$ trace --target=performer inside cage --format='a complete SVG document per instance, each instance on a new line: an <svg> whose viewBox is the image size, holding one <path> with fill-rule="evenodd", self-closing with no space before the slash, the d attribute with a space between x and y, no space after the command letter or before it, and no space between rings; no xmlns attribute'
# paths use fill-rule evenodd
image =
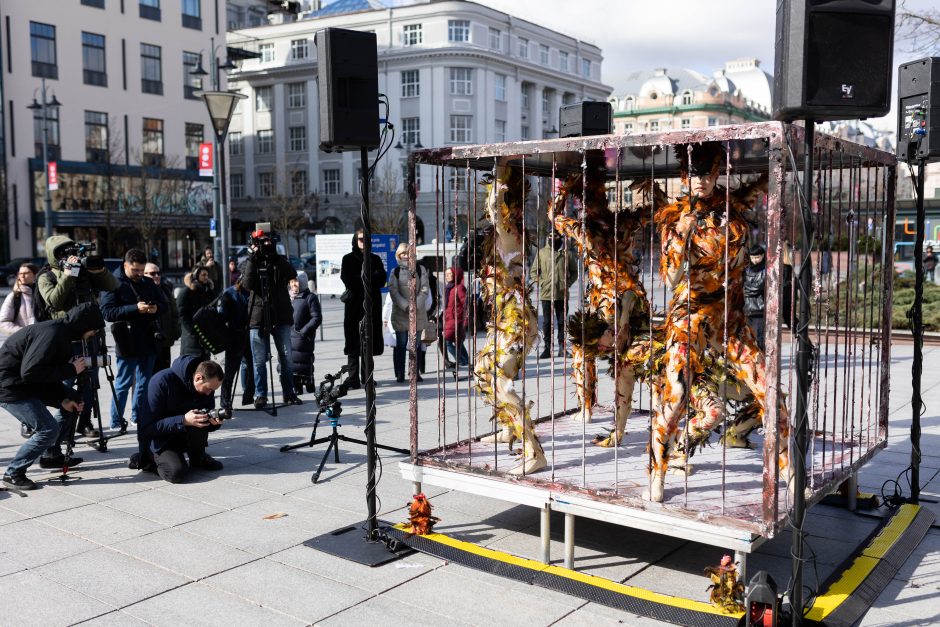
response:
<svg viewBox="0 0 940 627"><path fill-rule="evenodd" d="M690 446L702 441L723 421L727 399L721 386L701 386L699 394L689 394L693 382L706 371L706 350L723 357L719 372L728 371L751 394L759 410L731 424L724 435L728 444L746 445L746 435L759 424L766 409L766 386L763 356L745 319L743 309L743 273L747 263L748 212L766 188L766 176L729 193L717 183L726 152L723 143L711 142L690 146L678 145L675 150L684 184L689 190L673 203L662 207L654 216L661 240L661 277L674 292L665 318L665 369L652 386L654 414L650 445L650 501L663 501L665 471L674 457L684 457ZM782 403L778 409L780 451L777 463L783 468L789 468L787 446L789 429L786 408ZM687 437L681 453L678 446L681 419L691 413L685 431Z"/></svg>

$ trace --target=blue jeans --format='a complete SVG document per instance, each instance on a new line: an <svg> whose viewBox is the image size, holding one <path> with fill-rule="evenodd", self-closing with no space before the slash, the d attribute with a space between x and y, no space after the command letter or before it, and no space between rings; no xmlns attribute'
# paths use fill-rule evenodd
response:
<svg viewBox="0 0 940 627"><path fill-rule="evenodd" d="M396 345L393 349L393 363L396 379L403 379L406 375L405 366L408 342L408 331L395 331L396 341ZM420 360L420 354L425 351L423 344L419 341L416 346L416 356Z"/></svg>
<svg viewBox="0 0 940 627"><path fill-rule="evenodd" d="M288 398L293 395L293 375L291 361L290 326L286 324L278 324L273 329L272 335L277 353L283 397ZM254 369L255 391L256 397L268 397L266 362L269 357L269 344L268 337L262 335L260 329L250 329L250 340Z"/></svg>
<svg viewBox="0 0 940 627"><path fill-rule="evenodd" d="M156 357L155 353L133 357L117 357L117 371L115 379L115 391L116 395L112 402L111 411L111 429L120 428L130 388L134 384L134 392L131 411L131 422L137 423L137 410L144 402Z"/></svg>
<svg viewBox="0 0 940 627"><path fill-rule="evenodd" d="M451 354L456 362L461 366L465 366L469 365L469 355L463 341L457 342L445 341L445 346L449 354Z"/></svg>
<svg viewBox="0 0 940 627"><path fill-rule="evenodd" d="M0 402L0 406L8 411L22 423L32 428L34 433L19 449L7 469L6 474L11 475L22 474L32 464L49 448L57 442L60 429L60 420L53 416L41 401L37 399L29 399L24 401L6 402Z"/></svg>

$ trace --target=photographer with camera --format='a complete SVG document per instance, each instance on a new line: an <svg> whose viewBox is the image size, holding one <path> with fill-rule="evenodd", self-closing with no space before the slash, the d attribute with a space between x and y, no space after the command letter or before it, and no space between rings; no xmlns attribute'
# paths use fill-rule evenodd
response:
<svg viewBox="0 0 940 627"><path fill-rule="evenodd" d="M182 328L182 336L180 354L196 356L207 360L211 355L201 343L194 327L194 317L201 308L211 303L215 298L214 286L209 271L206 267L197 265L193 272L184 277L185 290L181 291L177 299L177 304L180 316Z"/></svg>
<svg viewBox="0 0 940 627"><path fill-rule="evenodd" d="M163 278L160 267L155 263L148 262L145 267L144 276L150 278L163 294L168 304L167 311L159 317L158 324L159 330L162 337L155 337L157 345L157 353L153 371L155 373L170 367L171 361L171 350L173 345L181 336L180 312L173 294L173 284L169 279Z"/></svg>
<svg viewBox="0 0 940 627"><path fill-rule="evenodd" d="M89 253L96 251L92 244L80 244L65 235L54 235L46 240L45 247L48 263L38 274L34 294L36 317L37 321L63 318L70 309L81 303L99 303L98 294L118 288L116 277L106 271L103 258ZM83 394L84 409L76 425L76 432L86 437L96 438L101 435L92 425L91 417L94 389L88 385ZM76 381L72 378L64 383L69 386L73 386ZM93 378L97 378L97 368L88 374Z"/></svg>
<svg viewBox="0 0 940 627"><path fill-rule="evenodd" d="M115 383L115 397L112 401L111 414L111 429L122 429L124 410L131 385L136 381L131 413L133 422L137 422L139 407L143 404L155 361L158 337L162 335L158 322L159 317L167 311L168 305L162 293L152 280L144 275L147 258L143 250L132 248L125 253L123 264L113 273L118 282L118 288L102 295L101 310L106 320L112 323L112 332L116 346L117 375Z"/></svg>
<svg viewBox="0 0 940 627"><path fill-rule="evenodd" d="M38 459L42 468L62 468L65 464L64 455L49 457L47 450L57 450L57 445L65 435L60 427L63 422L62 413L54 417L45 407L60 407L67 412L80 413L83 409L83 403L78 393L62 381L78 376L87 369L85 358L73 355L73 342L90 339L105 325L99 308L94 303L84 303L72 309L59 319L37 323L19 330L8 339L0 350L0 406L33 430L31 437L20 447L3 476L3 484L14 489L31 490L37 486L26 476L26 469ZM80 458L73 457L68 460L68 466L75 466L82 462Z"/></svg>
<svg viewBox="0 0 940 627"><path fill-rule="evenodd" d="M214 393L223 383L223 370L216 362L203 360L191 355L177 357L169 369L159 372L150 380L138 427L139 450L137 459L131 458L130 467L153 471L169 483L181 483L191 467L218 472L224 465L206 453L209 432L217 430L231 414L222 410L214 411ZM188 456L188 465L184 455Z"/></svg>
<svg viewBox="0 0 940 627"><path fill-rule="evenodd" d="M293 309L288 290L290 280L296 278L297 273L286 256L279 254L276 247L277 236L259 227L252 235L249 256L244 265L243 281L250 291L249 302L249 318L250 340L254 365L255 387L255 407L261 409L267 404L267 371L264 364L269 358L269 336L273 337L278 356L281 383L285 402L295 404L302 403L293 391L293 375L290 356L290 328L293 323Z"/></svg>

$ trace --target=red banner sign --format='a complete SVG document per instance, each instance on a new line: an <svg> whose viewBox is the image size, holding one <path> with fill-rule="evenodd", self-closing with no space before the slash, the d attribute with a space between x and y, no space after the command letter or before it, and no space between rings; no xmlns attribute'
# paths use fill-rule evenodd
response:
<svg viewBox="0 0 940 627"><path fill-rule="evenodd" d="M58 190L57 162L52 161L48 163L48 174L47 172L49 190Z"/></svg>
<svg viewBox="0 0 940 627"><path fill-rule="evenodd" d="M213 176L213 143L201 143L199 147L199 176Z"/></svg>

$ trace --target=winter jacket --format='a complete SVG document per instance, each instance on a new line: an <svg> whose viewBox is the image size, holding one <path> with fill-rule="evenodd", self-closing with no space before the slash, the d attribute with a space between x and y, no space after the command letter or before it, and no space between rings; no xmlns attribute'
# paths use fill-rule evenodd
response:
<svg viewBox="0 0 940 627"><path fill-rule="evenodd" d="M453 342L463 341L466 333L468 323L467 318L467 291L463 281L463 270L459 267L451 267L454 277L454 284L448 285L444 315L444 325L443 336L445 340Z"/></svg>
<svg viewBox="0 0 940 627"><path fill-rule="evenodd" d="M936 267L938 259L937 255L934 253L929 253L924 255L923 262L924 270L930 272L928 271L933 271Z"/></svg>
<svg viewBox="0 0 940 627"><path fill-rule="evenodd" d="M279 325L283 324L290 325L293 321L293 309L291 305L288 290L289 281L297 276L296 271L284 255L276 255L268 260L268 288L271 292L267 295L272 309L272 324ZM263 320L262 280L258 265L258 260L253 257L249 257L244 264L243 283L251 292L249 299L249 328L258 329L262 328Z"/></svg>
<svg viewBox="0 0 940 627"><path fill-rule="evenodd" d="M213 264L209 266L204 254L196 263L192 270L193 275L199 269L204 268L208 271L210 281L213 287L212 291L215 296L217 296L222 285L223 269L218 260L213 259Z"/></svg>
<svg viewBox="0 0 940 627"><path fill-rule="evenodd" d="M64 385L61 381L75 377L75 368L70 362L74 354L72 343L81 340L84 333L90 330L104 328L104 321L98 306L92 303L85 303L70 310L60 319L36 323L17 331L7 339L0 351L0 402L12 402L35 398L41 399L47 406L56 407L67 398L78 401L82 398L76 391Z"/></svg>
<svg viewBox="0 0 940 627"><path fill-rule="evenodd" d="M409 283L409 273L407 269L399 265L393 272L389 280L389 293L392 299L393 307L391 322L392 328L397 332L409 331L410 288ZM419 336L428 325L427 312L427 302L430 290L428 276L428 272L424 267L419 265L417 269L416 287L417 291L416 301L417 305L417 331Z"/></svg>
<svg viewBox="0 0 940 627"><path fill-rule="evenodd" d="M764 260L757 265L749 265L745 268L744 275L744 312L749 317L765 317L765 284L766 266Z"/></svg>
<svg viewBox="0 0 940 627"><path fill-rule="evenodd" d="M212 302L215 298L211 278L207 284L202 284L195 280L194 273L184 276L185 290L181 291L177 299L182 333L180 355L192 355L203 356L207 354L205 349L200 343L193 326L193 318L198 310Z"/></svg>
<svg viewBox="0 0 940 627"><path fill-rule="evenodd" d="M123 357L153 354L157 351L154 336L156 329L155 321L168 310L169 306L162 291L156 286L150 278L145 276L135 282L126 276L123 264L113 272L119 284L115 290L101 294L101 311L105 320L113 323L124 321L129 322L134 343L135 355L123 355L118 346L118 356ZM137 302L154 303L157 307L156 314L143 314L138 311Z"/></svg>
<svg viewBox="0 0 940 627"><path fill-rule="evenodd" d="M162 347L172 347L175 342L181 338L181 327L180 314L176 299L173 296L173 284L167 279L163 277L157 286L163 294L167 301L168 307L166 313L158 317L159 328L164 337L164 341L157 343Z"/></svg>
<svg viewBox="0 0 940 627"><path fill-rule="evenodd" d="M574 256L557 247L552 251L551 241L539 250L532 266L530 276L533 281L537 281L539 301L566 301L569 287L576 281L578 273L577 263Z"/></svg>
<svg viewBox="0 0 940 627"><path fill-rule="evenodd" d="M0 335L8 336L25 327L36 322L33 307L33 285L21 285L8 294L0 307ZM14 311L14 304L17 299L17 292L19 292L19 305L18 310Z"/></svg>
<svg viewBox="0 0 940 627"><path fill-rule="evenodd" d="M54 253L57 248L74 245L74 241L67 236L55 235L46 240L45 247L49 268L40 272L37 278L37 287L44 303L53 318L62 318L69 309L80 303L92 302L97 303L100 292L109 292L118 288L119 282L116 276L106 271L93 273L83 269L77 278L65 273L60 269Z"/></svg>
<svg viewBox="0 0 940 627"><path fill-rule="evenodd" d="M208 395L199 394L194 387L193 380L195 371L201 361L197 356L183 355L174 360L169 368L154 374L149 383L145 400L138 417L138 440L142 459L149 459L153 453L159 453L172 444L175 439L184 437L186 427L183 422L184 416L188 411L196 409L212 409L215 403L214 394ZM214 430L219 427L213 426L209 430Z"/></svg>
<svg viewBox="0 0 940 627"><path fill-rule="evenodd" d="M229 332L234 337L242 338L242 340L230 343L230 346L241 346L245 337L247 337L249 320L248 312L249 292L246 288L238 289L233 285L224 291L219 302L219 309L226 321Z"/></svg>
<svg viewBox="0 0 940 627"><path fill-rule="evenodd" d="M344 337L345 341L344 354L349 355L359 355L361 351L361 336L359 327L364 314L365 295L363 282L361 278L363 258L354 234L352 244L352 251L343 257L341 267L341 278L348 293L344 310ZM384 348L381 314L382 303L381 288L385 285L387 273L380 256L372 253L371 261L372 273L371 282L372 290L371 299L372 303L370 336L374 355L382 355Z"/></svg>
<svg viewBox="0 0 940 627"><path fill-rule="evenodd" d="M306 375L310 373L314 360L315 340L316 332L322 321L322 312L319 297L308 290L306 276L298 275L298 279L301 285L300 292L292 296L294 322L291 328L291 360L294 374Z"/></svg>

